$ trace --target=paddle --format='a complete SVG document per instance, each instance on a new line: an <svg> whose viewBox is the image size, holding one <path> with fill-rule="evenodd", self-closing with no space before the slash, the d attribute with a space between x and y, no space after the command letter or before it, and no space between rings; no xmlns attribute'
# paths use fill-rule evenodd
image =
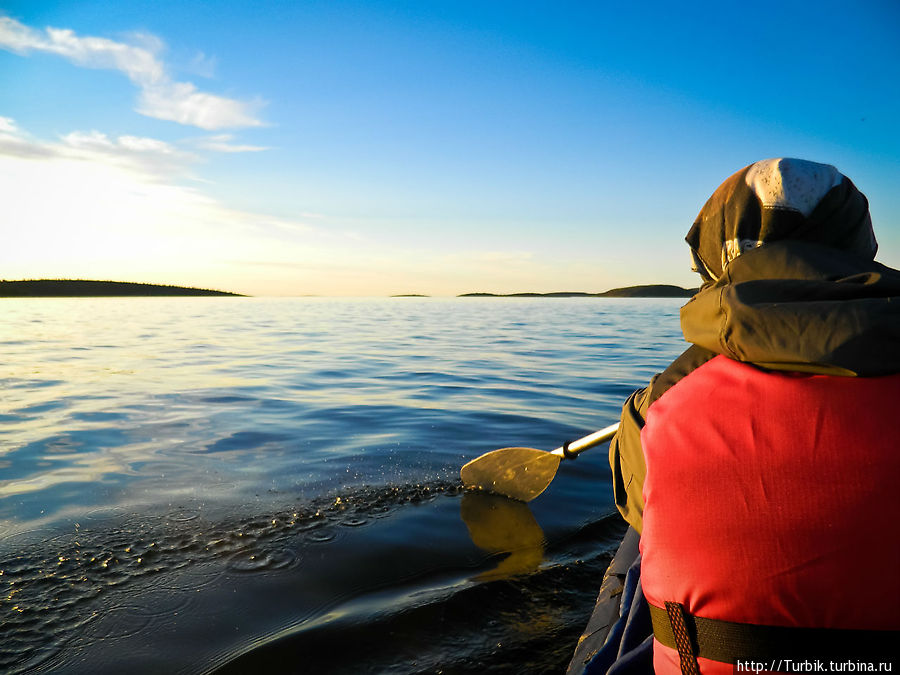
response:
<svg viewBox="0 0 900 675"><path fill-rule="evenodd" d="M545 490L553 479L563 458L574 458L582 452L611 439L620 425L616 423L549 452L532 448L514 447L498 449L487 453L465 464L460 473L463 484L466 488L483 490L525 502L531 501Z"/></svg>

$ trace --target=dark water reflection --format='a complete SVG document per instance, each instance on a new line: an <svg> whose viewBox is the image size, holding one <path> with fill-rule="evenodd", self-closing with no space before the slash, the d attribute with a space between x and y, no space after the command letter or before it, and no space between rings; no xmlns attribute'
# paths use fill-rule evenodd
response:
<svg viewBox="0 0 900 675"><path fill-rule="evenodd" d="M208 299L3 300L0 427L0 671L19 672L341 672L544 672L566 661L587 617L609 554L621 531L612 511L604 451L563 463L551 488L530 506L459 492L458 469L465 461L497 446L528 445L547 449L615 420L623 398L681 350L676 301L468 299L324 300Z"/></svg>

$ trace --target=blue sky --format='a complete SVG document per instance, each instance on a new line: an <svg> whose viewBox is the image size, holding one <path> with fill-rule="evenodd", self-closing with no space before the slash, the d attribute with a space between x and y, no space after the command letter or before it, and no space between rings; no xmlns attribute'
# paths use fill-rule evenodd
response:
<svg viewBox="0 0 900 675"><path fill-rule="evenodd" d="M868 195L883 263L900 266L900 46L900 5L892 1L771 3L443 2L45 2L0 2L0 225L0 278L105 278L222 288L253 294L369 295L582 290L646 283L696 285L683 237L706 198L727 175L760 158L793 156L834 164Z"/></svg>

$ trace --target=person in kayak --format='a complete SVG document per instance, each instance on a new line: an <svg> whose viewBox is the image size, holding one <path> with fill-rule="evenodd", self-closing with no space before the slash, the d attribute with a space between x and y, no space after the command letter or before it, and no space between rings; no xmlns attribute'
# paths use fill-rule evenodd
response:
<svg viewBox="0 0 900 675"><path fill-rule="evenodd" d="M895 532L900 516L900 421L900 272L874 261L877 245L865 196L833 166L782 157L757 162L730 176L706 202L686 237L703 287L681 310L681 324L689 349L624 404L620 428L609 449L616 503L624 519L641 534L641 586L653 623L653 668L658 673L733 673L739 669L795 670L798 662L874 662L895 651L900 623L900 540Z"/></svg>

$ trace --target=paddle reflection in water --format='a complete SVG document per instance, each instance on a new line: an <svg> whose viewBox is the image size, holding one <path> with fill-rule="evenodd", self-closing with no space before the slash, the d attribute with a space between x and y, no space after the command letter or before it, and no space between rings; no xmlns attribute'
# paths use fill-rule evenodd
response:
<svg viewBox="0 0 900 675"><path fill-rule="evenodd" d="M460 508L461 517L467 527L472 541L477 547L490 554L506 555L494 568L478 574L474 579L480 581L492 581L535 572L544 558L545 539L543 531L526 503L487 493L466 492L462 498Z"/></svg>

